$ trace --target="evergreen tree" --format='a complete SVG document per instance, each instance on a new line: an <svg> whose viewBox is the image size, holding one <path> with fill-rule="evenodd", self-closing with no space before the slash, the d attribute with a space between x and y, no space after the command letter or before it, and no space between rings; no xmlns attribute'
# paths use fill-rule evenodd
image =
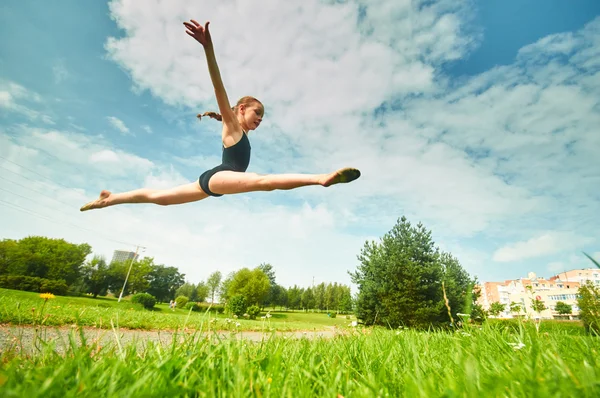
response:
<svg viewBox="0 0 600 398"><path fill-rule="evenodd" d="M378 324L393 328L403 325L413 327L422 327L451 322L444 300L442 286L443 281L447 297L451 305L451 314L456 320L456 313L464 311L467 292L474 283L456 260L448 254L442 253L435 247L430 232L420 223L413 227L405 217L401 217L389 232L383 236L380 243L366 242L358 258L361 263L356 271L350 274L353 282L357 284L359 290L356 302L356 316L368 325Z"/></svg>

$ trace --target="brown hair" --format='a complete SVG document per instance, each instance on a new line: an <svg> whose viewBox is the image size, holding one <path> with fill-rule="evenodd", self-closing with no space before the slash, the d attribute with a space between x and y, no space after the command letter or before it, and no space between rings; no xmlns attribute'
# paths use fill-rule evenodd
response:
<svg viewBox="0 0 600 398"><path fill-rule="evenodd" d="M251 96L245 96L240 98L234 107L230 108L236 113L240 105L250 105L254 103L258 103L264 107L262 103L257 99ZM222 121L222 115L218 113L212 111L208 111L202 114L197 114L197 118L200 119L205 116L208 116L219 121Z"/></svg>

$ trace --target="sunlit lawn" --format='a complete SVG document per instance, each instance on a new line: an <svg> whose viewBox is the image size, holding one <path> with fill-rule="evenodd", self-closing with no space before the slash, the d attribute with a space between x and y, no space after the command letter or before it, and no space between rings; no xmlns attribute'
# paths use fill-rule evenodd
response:
<svg viewBox="0 0 600 398"><path fill-rule="evenodd" d="M560 332L539 332L532 323L519 323L516 329L487 324L480 328L441 332L422 332L410 330L356 329L349 335L326 339L284 338L275 336L259 342L207 336L184 335L183 340L169 344L149 341L142 350L137 345L115 344L100 348L93 343L68 345L65 353L54 352L54 341L36 345L41 348L30 355L14 348L5 350L0 355L0 396L7 397L139 397L207 396L213 397L514 397L600 397L600 339L589 336L576 336ZM79 337L74 329L72 335L75 340Z"/></svg>
<svg viewBox="0 0 600 398"><path fill-rule="evenodd" d="M57 296L45 303L38 293L0 289L0 323L9 323L15 325L30 325L36 323L50 326L71 325L90 326L102 328L111 328L111 322L121 328L154 330L197 329L209 329L266 330L286 331L295 330L322 330L332 326L347 326L353 321L342 314L333 319L325 313L315 313L299 311L270 311L271 318L260 319L267 313L262 312L256 320L234 319L225 314L193 312L183 309L170 310L168 303L157 304L154 310L147 310L138 305L132 304L126 297L119 303L116 298L99 297L95 299L90 297L79 297Z"/></svg>

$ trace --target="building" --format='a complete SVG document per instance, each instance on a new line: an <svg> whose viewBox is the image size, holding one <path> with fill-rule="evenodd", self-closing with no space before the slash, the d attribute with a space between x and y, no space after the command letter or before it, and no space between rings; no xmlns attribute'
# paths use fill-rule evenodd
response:
<svg viewBox="0 0 600 398"><path fill-rule="evenodd" d="M556 275L550 278L564 283L573 282L578 282L582 284L589 280L597 286L600 286L600 269L596 268L591 268L587 269L577 269L564 272Z"/></svg>
<svg viewBox="0 0 600 398"><path fill-rule="evenodd" d="M577 303L577 295L579 287L590 279L595 285L600 285L600 269L592 268L588 269L573 270L556 275L548 279L538 276L531 271L527 277L514 280L507 280L503 282L484 282L480 287L481 294L477 301L484 309L488 310L495 301L506 305L504 311L497 316L501 318L508 318L521 317L551 319L577 319L579 311ZM572 315L561 315L555 310L556 304L560 301L572 306ZM547 308L539 313L533 310L532 305L536 300L541 301Z"/></svg>
<svg viewBox="0 0 600 398"><path fill-rule="evenodd" d="M118 250L115 250L112 257L111 264L115 262L121 262L128 261L134 259L135 255L135 252Z"/></svg>

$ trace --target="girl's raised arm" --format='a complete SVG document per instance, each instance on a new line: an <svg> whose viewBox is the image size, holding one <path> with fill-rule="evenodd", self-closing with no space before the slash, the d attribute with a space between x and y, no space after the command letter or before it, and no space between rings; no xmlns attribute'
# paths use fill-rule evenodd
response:
<svg viewBox="0 0 600 398"><path fill-rule="evenodd" d="M215 55L212 41L208 27L210 22L206 22L204 27L192 19L191 22L183 22L187 29L186 33L198 41L204 47L209 71L214 88L217 101L222 118L223 124L230 128L227 130L237 130L239 122L233 112L223 83L220 74Z"/></svg>

